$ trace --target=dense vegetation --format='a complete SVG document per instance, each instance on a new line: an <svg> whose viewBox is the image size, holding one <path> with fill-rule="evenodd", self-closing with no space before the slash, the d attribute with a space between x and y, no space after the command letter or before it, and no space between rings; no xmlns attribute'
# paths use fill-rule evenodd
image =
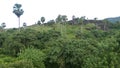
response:
<svg viewBox="0 0 120 68"><path fill-rule="evenodd" d="M58 22L57 20L56 24L54 20L50 20L48 23L44 24L40 24L40 21L37 22L39 23L32 26L21 27L20 30L19 32L19 30L15 28L11 29L1 29L0 32L0 68L119 68L120 66L120 29L119 31L120 23L108 23L109 26L107 26L108 30L103 30L98 27L95 23L91 23L85 24L83 22L80 18L77 24L69 24L69 22L65 21L60 21L59 17L57 18Z"/></svg>

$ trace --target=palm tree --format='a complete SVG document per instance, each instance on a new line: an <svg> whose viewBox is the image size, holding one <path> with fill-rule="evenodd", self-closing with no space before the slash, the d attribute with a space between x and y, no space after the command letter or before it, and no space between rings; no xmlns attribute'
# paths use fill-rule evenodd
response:
<svg viewBox="0 0 120 68"><path fill-rule="evenodd" d="M64 27L64 34L66 34L66 23L68 19L66 15L62 15L62 23L63 25L61 25L61 33L63 33L62 30L63 27ZM63 26L63 27L62 26Z"/></svg>
<svg viewBox="0 0 120 68"><path fill-rule="evenodd" d="M81 26L80 28L81 38L82 36L83 30L83 26L85 18L85 16L82 16L79 20Z"/></svg>
<svg viewBox="0 0 120 68"><path fill-rule="evenodd" d="M23 24L23 27L25 30L27 25L25 21Z"/></svg>
<svg viewBox="0 0 120 68"><path fill-rule="evenodd" d="M105 19L103 21L103 29L104 31L108 29L106 27L108 22L108 21L109 20Z"/></svg>
<svg viewBox="0 0 120 68"><path fill-rule="evenodd" d="M22 8L21 10L22 5L20 4L15 4L13 7L13 13L18 17L19 27L19 31L20 29L20 17L24 12Z"/></svg>
<svg viewBox="0 0 120 68"><path fill-rule="evenodd" d="M45 19L45 17L41 17L41 21L44 25Z"/></svg>
<svg viewBox="0 0 120 68"><path fill-rule="evenodd" d="M58 16L56 19L56 23L61 23L62 19L62 17L63 16L59 15Z"/></svg>
<svg viewBox="0 0 120 68"><path fill-rule="evenodd" d="M66 15L62 15L62 22L65 24L68 19Z"/></svg>
<svg viewBox="0 0 120 68"><path fill-rule="evenodd" d="M23 27L26 27L27 25L25 21L23 24Z"/></svg>
<svg viewBox="0 0 120 68"><path fill-rule="evenodd" d="M75 16L73 14L72 18L72 22L73 20L72 24L76 23L75 22Z"/></svg>
<svg viewBox="0 0 120 68"><path fill-rule="evenodd" d="M38 20L37 24L40 25L41 23L42 22Z"/></svg>
<svg viewBox="0 0 120 68"><path fill-rule="evenodd" d="M45 17L41 17L41 21L43 25L44 28ZM43 28L42 31L44 31Z"/></svg>
<svg viewBox="0 0 120 68"><path fill-rule="evenodd" d="M96 27L96 29L98 24L97 23L97 18L95 17L94 19Z"/></svg>
<svg viewBox="0 0 120 68"><path fill-rule="evenodd" d="M1 25L2 28L5 28L6 26L7 25L3 22Z"/></svg>
<svg viewBox="0 0 120 68"><path fill-rule="evenodd" d="M0 27L0 31L5 31L3 30L6 26L6 24L3 22Z"/></svg>

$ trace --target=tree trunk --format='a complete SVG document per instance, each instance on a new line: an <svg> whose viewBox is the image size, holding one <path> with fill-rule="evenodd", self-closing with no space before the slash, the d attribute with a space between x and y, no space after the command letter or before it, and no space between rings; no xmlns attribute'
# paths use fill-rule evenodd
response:
<svg viewBox="0 0 120 68"><path fill-rule="evenodd" d="M104 32L106 29L106 21L104 24Z"/></svg>
<svg viewBox="0 0 120 68"><path fill-rule="evenodd" d="M19 27L19 32L20 30L20 17L18 17Z"/></svg>
<svg viewBox="0 0 120 68"><path fill-rule="evenodd" d="M63 33L62 29L63 27L62 26L64 25L60 24L61 26L61 34L63 37Z"/></svg>

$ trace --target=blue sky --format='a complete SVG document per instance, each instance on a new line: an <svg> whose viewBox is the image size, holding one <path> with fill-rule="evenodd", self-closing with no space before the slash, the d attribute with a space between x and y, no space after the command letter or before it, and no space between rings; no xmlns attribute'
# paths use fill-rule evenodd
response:
<svg viewBox="0 0 120 68"><path fill-rule="evenodd" d="M63 15L67 15L69 20L73 17L71 16L74 15L77 17L85 16L89 19L92 19L96 17L99 19L103 19L109 17L113 17L120 16L119 13L120 15L120 8L119 10L120 3L119 5L120 1L118 0L0 0L0 25L3 22L5 22L7 26L7 28L11 28L18 27L18 20L16 15L12 13L14 4L17 3L23 4L22 5L22 7L24 11L24 13L21 17L21 25L22 27L22 23L25 22L28 24L26 25L31 25L38 21L39 19L40 21L40 17L44 16L46 19L46 21L53 19L55 19L58 15L59 14Z"/></svg>

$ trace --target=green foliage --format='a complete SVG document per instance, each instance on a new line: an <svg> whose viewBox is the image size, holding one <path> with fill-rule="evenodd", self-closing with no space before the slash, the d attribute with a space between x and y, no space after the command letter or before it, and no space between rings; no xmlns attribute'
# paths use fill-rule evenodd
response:
<svg viewBox="0 0 120 68"><path fill-rule="evenodd" d="M3 22L1 25L2 28L5 28L6 27L6 23Z"/></svg>
<svg viewBox="0 0 120 68"><path fill-rule="evenodd" d="M45 62L43 62L45 58L45 54L41 51L37 49L29 48L27 49L26 49L19 54L19 58L22 59L31 60L34 66L34 67L39 68L45 68L44 63Z"/></svg>
<svg viewBox="0 0 120 68"><path fill-rule="evenodd" d="M36 23L39 25L42 23L39 21Z"/></svg>
<svg viewBox="0 0 120 68"><path fill-rule="evenodd" d="M27 25L27 23L25 21L23 24L23 27L26 27Z"/></svg>
<svg viewBox="0 0 120 68"><path fill-rule="evenodd" d="M13 8L13 13L14 13L18 16L16 17L20 17L24 12L22 8L21 10L22 5L20 4L15 4Z"/></svg>
<svg viewBox="0 0 120 68"><path fill-rule="evenodd" d="M18 29L6 29L6 31L1 31L0 34L0 68L119 68L120 66L120 57L119 59L120 53L120 30L115 27L115 28L110 30L106 31L99 29L97 29L95 24L81 24L83 23L77 25L61 24L57 22L57 23L51 25L47 25L45 24L44 26L40 25L34 25L29 27L29 25L26 29L22 29L21 27L21 31L18 31ZM83 22L83 19L85 18L81 18L81 22ZM61 33L61 29L60 25L61 26L63 31ZM82 26L82 30L81 28Z"/></svg>
<svg viewBox="0 0 120 68"><path fill-rule="evenodd" d="M96 28L95 24L91 23L89 23L85 25L86 29L89 30L95 30Z"/></svg>
<svg viewBox="0 0 120 68"><path fill-rule="evenodd" d="M2 47L3 43L4 42L6 37L5 34L6 33L0 33L0 47Z"/></svg>
<svg viewBox="0 0 120 68"><path fill-rule="evenodd" d="M45 21L45 17L41 17L41 21L43 25Z"/></svg>
<svg viewBox="0 0 120 68"><path fill-rule="evenodd" d="M12 63L11 63L7 66L10 68L35 68L30 60L20 60L16 61Z"/></svg>
<svg viewBox="0 0 120 68"><path fill-rule="evenodd" d="M7 55L16 56L17 56L18 53L23 49L24 49L24 46L20 43L16 41L11 40L6 40L4 45L3 43L3 53Z"/></svg>
<svg viewBox="0 0 120 68"><path fill-rule="evenodd" d="M0 57L0 64L7 63L5 64L13 62L17 59L15 59L12 57L4 55L1 54Z"/></svg>
<svg viewBox="0 0 120 68"><path fill-rule="evenodd" d="M53 20L51 20L47 22L46 25L50 26L55 24L55 21Z"/></svg>

